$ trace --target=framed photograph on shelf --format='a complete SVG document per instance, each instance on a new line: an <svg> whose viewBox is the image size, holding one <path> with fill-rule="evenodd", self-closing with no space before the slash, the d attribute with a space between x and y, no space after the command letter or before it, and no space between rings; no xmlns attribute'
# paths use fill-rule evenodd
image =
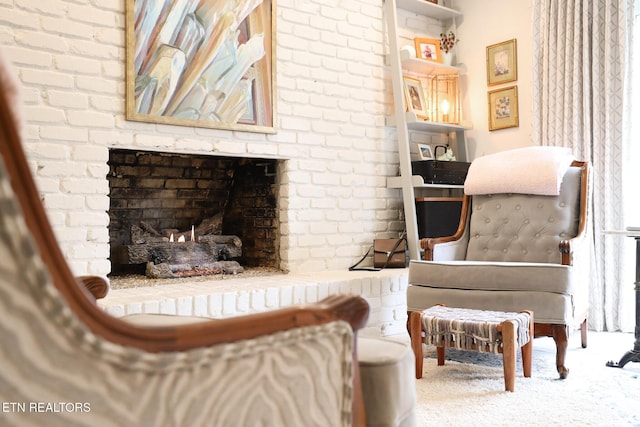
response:
<svg viewBox="0 0 640 427"><path fill-rule="evenodd" d="M413 77L403 76L405 100L407 111L415 113L417 117L424 120L428 120L427 105L421 81Z"/></svg>
<svg viewBox="0 0 640 427"><path fill-rule="evenodd" d="M416 58L431 61L439 63L442 63L442 58L440 48L440 39L420 38L415 38L414 41L416 53Z"/></svg>
<svg viewBox="0 0 640 427"><path fill-rule="evenodd" d="M489 129L490 131L507 128L515 127L519 126L517 86L512 86L504 88L498 89L488 92L488 99Z"/></svg>
<svg viewBox="0 0 640 427"><path fill-rule="evenodd" d="M433 155L432 150L430 145L417 143L418 151L418 155L420 160L430 160L434 158Z"/></svg>
<svg viewBox="0 0 640 427"><path fill-rule="evenodd" d="M488 46L486 50L487 80L488 87L517 80L517 48L516 39L512 39L504 42Z"/></svg>

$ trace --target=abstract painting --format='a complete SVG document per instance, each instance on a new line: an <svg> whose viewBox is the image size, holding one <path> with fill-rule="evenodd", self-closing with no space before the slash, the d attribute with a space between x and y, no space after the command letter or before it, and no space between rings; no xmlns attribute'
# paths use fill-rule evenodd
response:
<svg viewBox="0 0 640 427"><path fill-rule="evenodd" d="M126 0L126 116L127 120L266 133L275 133L275 76L274 7L271 0Z"/></svg>

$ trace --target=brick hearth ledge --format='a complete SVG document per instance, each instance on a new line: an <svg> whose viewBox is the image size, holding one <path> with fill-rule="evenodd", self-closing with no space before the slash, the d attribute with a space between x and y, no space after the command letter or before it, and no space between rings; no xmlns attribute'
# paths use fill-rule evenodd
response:
<svg viewBox="0 0 640 427"><path fill-rule="evenodd" d="M351 293L359 295L366 299L370 305L370 315L368 323L360 334L368 336L386 336L406 333L406 294L408 283L408 269L386 269L378 272L340 270L336 271L297 273L260 277L237 278L199 282L191 282L145 287L111 290L106 298L97 303L115 317L137 313L157 313L222 318L270 310L297 304L314 303L329 295L337 293Z"/></svg>

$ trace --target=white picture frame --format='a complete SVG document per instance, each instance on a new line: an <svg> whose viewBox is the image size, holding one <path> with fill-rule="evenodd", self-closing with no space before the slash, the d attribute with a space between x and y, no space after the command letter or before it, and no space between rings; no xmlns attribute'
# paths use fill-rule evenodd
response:
<svg viewBox="0 0 640 427"><path fill-rule="evenodd" d="M417 144L418 150L418 156L420 160L430 160L434 158L432 150L430 145L424 144Z"/></svg>

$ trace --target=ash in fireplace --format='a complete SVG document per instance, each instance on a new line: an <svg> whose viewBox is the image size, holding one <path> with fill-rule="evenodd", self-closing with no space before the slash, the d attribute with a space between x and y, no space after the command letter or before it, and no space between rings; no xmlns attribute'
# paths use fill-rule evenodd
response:
<svg viewBox="0 0 640 427"><path fill-rule="evenodd" d="M113 276L109 277L110 285L110 289L114 290L119 289L160 286L181 283L208 282L214 282L222 280L233 280L237 278L246 278L261 277L285 274L285 272L276 268L266 267L255 267L253 268L245 268L243 273L235 275L227 275L221 274L206 276L183 277L163 279L153 279L141 274L129 274Z"/></svg>

